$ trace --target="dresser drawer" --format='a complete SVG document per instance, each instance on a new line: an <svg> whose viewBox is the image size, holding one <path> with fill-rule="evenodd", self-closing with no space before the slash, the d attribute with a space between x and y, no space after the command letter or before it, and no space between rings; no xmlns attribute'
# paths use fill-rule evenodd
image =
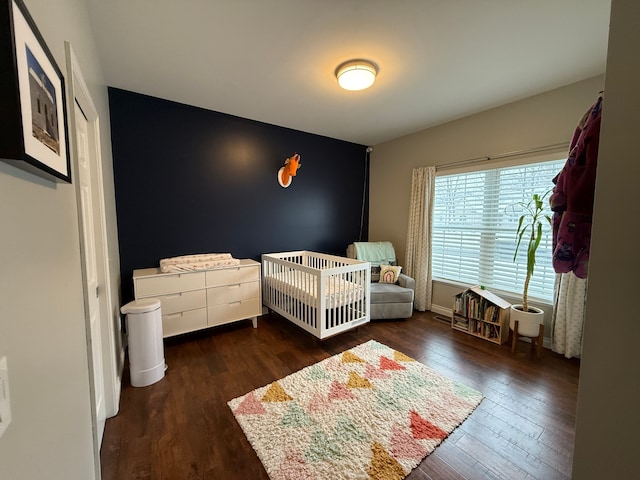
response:
<svg viewBox="0 0 640 480"><path fill-rule="evenodd" d="M253 298L258 298L260 294L260 282L255 282L234 284L210 288L207 289L207 306L213 306L221 304L225 304Z"/></svg>
<svg viewBox="0 0 640 480"><path fill-rule="evenodd" d="M233 321L257 316L261 315L261 305L258 297L252 299L244 300L220 305L210 306L207 309L208 325L211 326L225 324Z"/></svg>
<svg viewBox="0 0 640 480"><path fill-rule="evenodd" d="M224 285L235 284L258 281L260 277L260 267L259 264L255 266L237 267L206 271L206 287L214 287Z"/></svg>
<svg viewBox="0 0 640 480"><path fill-rule="evenodd" d="M206 293L204 289L199 290L195 290L156 296L161 302L162 315L166 315L184 311L192 310L200 308L205 308L207 305Z"/></svg>
<svg viewBox="0 0 640 480"><path fill-rule="evenodd" d="M165 314L162 315L163 337L167 337L196 330L202 329L207 327L207 308L201 308L194 310L165 315Z"/></svg>
<svg viewBox="0 0 640 480"><path fill-rule="evenodd" d="M205 272L195 272L193 273L158 275L154 275L136 278L134 284L136 298L148 297L177 292L181 292L199 289L203 289L205 285Z"/></svg>

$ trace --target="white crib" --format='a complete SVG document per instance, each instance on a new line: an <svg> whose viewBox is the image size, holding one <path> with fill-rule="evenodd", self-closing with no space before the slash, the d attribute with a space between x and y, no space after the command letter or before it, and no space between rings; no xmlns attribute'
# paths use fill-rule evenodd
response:
<svg viewBox="0 0 640 480"><path fill-rule="evenodd" d="M262 270L263 304L320 339L329 337L366 323L370 321L370 263L354 259L346 258L307 251L296 251L292 252L262 254Z"/></svg>

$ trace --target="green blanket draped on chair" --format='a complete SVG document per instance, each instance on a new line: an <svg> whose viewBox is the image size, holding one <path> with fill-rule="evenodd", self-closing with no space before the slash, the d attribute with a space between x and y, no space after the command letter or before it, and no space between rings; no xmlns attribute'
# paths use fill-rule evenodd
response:
<svg viewBox="0 0 640 480"><path fill-rule="evenodd" d="M385 264L395 265L396 261L395 251L391 242L381 241L383 242L353 242L356 250L357 258L361 260L368 261L374 266L387 265Z"/></svg>

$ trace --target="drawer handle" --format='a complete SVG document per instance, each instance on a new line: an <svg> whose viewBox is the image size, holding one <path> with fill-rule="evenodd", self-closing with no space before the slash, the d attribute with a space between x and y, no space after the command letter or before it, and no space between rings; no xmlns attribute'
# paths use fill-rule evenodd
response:
<svg viewBox="0 0 640 480"><path fill-rule="evenodd" d="M182 317L183 313L182 312L178 312L178 313L166 315L167 320L168 319L172 319Z"/></svg>
<svg viewBox="0 0 640 480"><path fill-rule="evenodd" d="M237 306L241 305L242 302L240 301L235 301L237 302L232 302L227 305L231 306Z"/></svg>
<svg viewBox="0 0 640 480"><path fill-rule="evenodd" d="M234 288L240 288L241 286L241 284L236 284L232 285L229 285L228 287L229 289Z"/></svg>
<svg viewBox="0 0 640 480"><path fill-rule="evenodd" d="M182 291L181 293L177 293L168 295L166 295L166 298L172 298L181 297L183 295Z"/></svg>

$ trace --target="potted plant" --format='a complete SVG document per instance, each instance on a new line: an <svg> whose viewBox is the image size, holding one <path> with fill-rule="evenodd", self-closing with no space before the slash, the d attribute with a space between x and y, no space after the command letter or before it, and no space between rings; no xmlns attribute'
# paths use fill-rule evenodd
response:
<svg viewBox="0 0 640 480"><path fill-rule="evenodd" d="M536 253L544 233L546 222L551 226L551 218L545 212L544 206L546 197L550 194L551 189L542 195L534 193L528 202L518 202L513 205L514 211L517 209L523 212L519 219L516 236L517 242L513 260L515 262L521 245L527 245L527 273L524 284L521 305L512 305L510 315L510 328L514 331L515 321L518 321L518 335L533 337L539 335L540 327L544 319L544 310L528 305L528 288L536 262Z"/></svg>

